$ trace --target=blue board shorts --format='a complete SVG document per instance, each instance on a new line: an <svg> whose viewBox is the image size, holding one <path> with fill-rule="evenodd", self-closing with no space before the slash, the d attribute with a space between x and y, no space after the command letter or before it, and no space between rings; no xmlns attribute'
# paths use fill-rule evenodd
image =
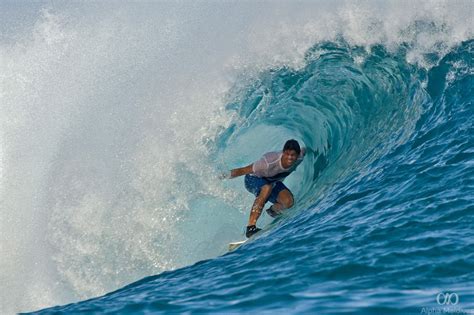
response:
<svg viewBox="0 0 474 315"><path fill-rule="evenodd" d="M250 175L246 175L244 181L245 187L248 191L256 196L258 196L261 190L262 186L269 184L273 185L272 186L272 192L267 200L273 203L277 203L277 199L278 195L281 191L287 189L291 195L291 191L280 181L272 181L262 178L255 176Z"/></svg>

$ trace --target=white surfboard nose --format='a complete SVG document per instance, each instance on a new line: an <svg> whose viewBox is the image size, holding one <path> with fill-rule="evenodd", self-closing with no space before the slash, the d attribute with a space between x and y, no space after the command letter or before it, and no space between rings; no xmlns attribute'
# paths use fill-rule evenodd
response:
<svg viewBox="0 0 474 315"><path fill-rule="evenodd" d="M243 240L245 241L241 241L229 243L228 250L231 251L235 250L237 248L247 241L248 240Z"/></svg>

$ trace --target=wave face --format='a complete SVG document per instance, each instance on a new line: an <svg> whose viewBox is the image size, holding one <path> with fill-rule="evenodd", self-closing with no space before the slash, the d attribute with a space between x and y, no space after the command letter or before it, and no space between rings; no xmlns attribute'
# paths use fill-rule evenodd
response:
<svg viewBox="0 0 474 315"><path fill-rule="evenodd" d="M2 255L0 280L10 289L1 291L3 313L33 310L102 295L82 302L45 309L36 313L105 312L215 312L219 313L276 312L332 314L341 313L418 313L443 309L438 294L455 293L460 302L452 306L459 311L474 308L474 193L473 26L461 21L474 7L468 2L424 2L409 10L400 3L357 3L279 4L269 8L261 4L144 4L109 8L106 4L18 7L6 7L13 17L21 16L33 23L7 21L2 38L3 79L2 163ZM218 181L218 171L249 164L266 151L278 150L288 138L296 138L309 150L300 168L284 182L296 195L296 205L275 223L263 214L258 224L269 226L261 237L231 253L224 253L228 242L241 239L252 198L243 188L243 180ZM235 13L223 19L228 9Z"/></svg>

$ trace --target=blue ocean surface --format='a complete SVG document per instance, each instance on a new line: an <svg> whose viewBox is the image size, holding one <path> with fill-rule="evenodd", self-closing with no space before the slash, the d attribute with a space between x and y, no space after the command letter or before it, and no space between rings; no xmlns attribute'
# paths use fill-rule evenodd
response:
<svg viewBox="0 0 474 315"><path fill-rule="evenodd" d="M181 8L163 10L159 25L154 27L155 11L144 9L120 10L115 16L82 16L90 7L43 9L40 31L49 26L47 39L15 37L2 37L12 55L28 63L23 69L9 56L6 66L16 85L5 85L9 123L4 132L13 139L2 151L5 179L24 177L32 169L31 183L25 187L19 179L4 190L10 193L29 189L30 193L5 196L5 204L34 210L23 227L36 233L14 247L34 255L12 255L1 299L5 312L29 312L33 314L128 313L397 314L474 314L474 46L472 21L454 43L447 39L456 29L455 19L436 20L440 15L417 15L408 23L401 12L398 21L380 19L385 5L378 7L371 22L355 32L335 32L334 36L304 36L276 27L270 17L288 14L288 20L298 19L296 4L270 14L267 27L305 44L287 49L299 55L286 57L265 31L266 51L247 33L225 41L226 32L214 27L224 22L217 12L200 23L194 21L217 4L192 5L197 15L182 17ZM296 205L275 222L264 213L257 225L265 228L259 237L228 253L227 243L245 239L243 234L253 197L243 188L243 178L218 180L219 171L249 165L267 151L279 150L292 137L308 149L303 163L285 182L295 194ZM255 10L229 3L237 12L229 17L228 33L235 34L240 14L257 19ZM4 213L2 240L7 255L10 243L21 239L7 227L19 222ZM457 2L458 12L473 10L472 2ZM335 12L355 12L362 7L346 5ZM424 2L426 12L438 4L448 13L442 2ZM154 35L177 39L149 43ZM25 302L5 291L25 292ZM305 15L302 30L307 31L313 19ZM333 14L325 1L319 14ZM397 28L397 41L391 41L390 27ZM82 22L94 24L94 29L78 29ZM374 29L386 34L372 41ZM196 30L186 25L196 23L206 31ZM84 34L98 35L92 44ZM173 30L184 26L187 36ZM11 166L17 158L24 167ZM21 110L14 106L27 99ZM40 118L29 126L33 114ZM34 203L21 202L27 195ZM50 82L40 81L55 73Z"/></svg>

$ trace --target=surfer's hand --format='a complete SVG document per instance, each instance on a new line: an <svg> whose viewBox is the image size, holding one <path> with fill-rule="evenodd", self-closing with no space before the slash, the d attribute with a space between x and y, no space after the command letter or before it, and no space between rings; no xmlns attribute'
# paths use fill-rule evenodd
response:
<svg viewBox="0 0 474 315"><path fill-rule="evenodd" d="M232 178L231 173L231 171L225 171L227 172L223 172L217 177L221 180L225 179L229 179Z"/></svg>

